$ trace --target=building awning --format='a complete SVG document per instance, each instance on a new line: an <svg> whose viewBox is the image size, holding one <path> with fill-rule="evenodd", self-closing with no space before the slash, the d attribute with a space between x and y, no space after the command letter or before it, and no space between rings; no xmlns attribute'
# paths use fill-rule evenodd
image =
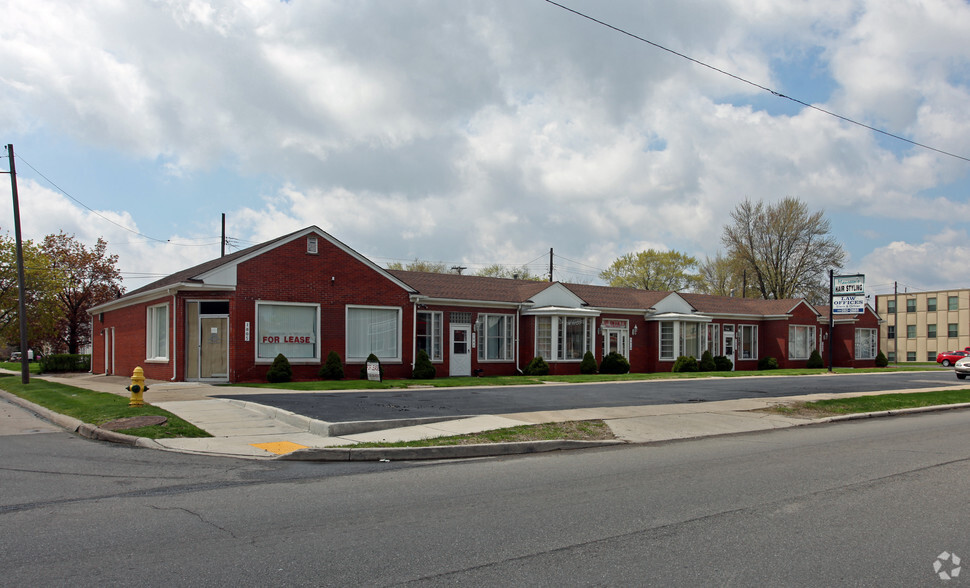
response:
<svg viewBox="0 0 970 588"><path fill-rule="evenodd" d="M680 313L676 312L665 312L667 313L651 314L644 315L647 321L671 321L694 322L711 322L713 318L707 315Z"/></svg>
<svg viewBox="0 0 970 588"><path fill-rule="evenodd" d="M562 316L585 317L598 317L601 313L600 311L587 308L550 306L546 307L529 309L521 313L525 316Z"/></svg>

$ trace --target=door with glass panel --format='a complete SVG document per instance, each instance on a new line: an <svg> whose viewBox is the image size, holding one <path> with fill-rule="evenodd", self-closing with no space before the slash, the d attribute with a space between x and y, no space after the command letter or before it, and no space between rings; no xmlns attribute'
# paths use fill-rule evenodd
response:
<svg viewBox="0 0 970 588"><path fill-rule="evenodd" d="M452 324L450 328L450 343L449 376L471 376L471 325L458 325Z"/></svg>

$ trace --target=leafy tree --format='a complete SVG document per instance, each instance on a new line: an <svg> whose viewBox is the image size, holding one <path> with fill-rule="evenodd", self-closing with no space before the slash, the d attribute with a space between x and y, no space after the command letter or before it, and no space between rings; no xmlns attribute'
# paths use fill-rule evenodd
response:
<svg viewBox="0 0 970 588"><path fill-rule="evenodd" d="M444 262L431 262L415 259L414 261L406 264L399 262L391 262L386 267L391 270L400 270L433 273L451 273L451 271Z"/></svg>
<svg viewBox="0 0 970 588"><path fill-rule="evenodd" d="M522 280L543 281L547 279L547 276L538 275L532 274L526 266L516 267L510 267L497 264L493 264L480 269L475 274L479 276L506 278L513 278Z"/></svg>
<svg viewBox="0 0 970 588"><path fill-rule="evenodd" d="M783 299L804 296L811 302L821 302L825 300L828 288L826 274L829 269L841 269L847 256L840 243L830 234L830 224L821 211L811 213L806 204L794 197L787 197L772 206L760 201L756 204L747 199L738 205L731 215L733 223L725 226L722 238L728 257L741 262L748 272L763 299Z"/></svg>
<svg viewBox="0 0 970 588"><path fill-rule="evenodd" d="M678 291L692 289L698 284L698 276L690 271L698 265L695 258L676 251L659 251L649 249L635 253L629 253L615 260L606 271L601 272L600 277L614 287L629 287L649 290L670 291Z"/></svg>
<svg viewBox="0 0 970 588"><path fill-rule="evenodd" d="M27 315L28 346L33 348L46 341L55 335L61 310L58 304L58 292L62 289L61 276L49 270L50 261L39 246L28 240L22 242L22 247L25 275L25 303ZM19 291L16 248L15 240L7 234L0 237L0 340L18 345L20 341L18 316L19 306Z"/></svg>
<svg viewBox="0 0 970 588"><path fill-rule="evenodd" d="M69 354L75 354L91 341L91 323L86 311L92 307L119 297L123 293L121 272L117 267L118 256L108 254L106 241L99 237L93 249L89 249L73 236L62 232L46 236L41 247L49 261L49 267L59 276L62 286L56 296L61 310L57 326L57 332L53 347L66 350Z"/></svg>

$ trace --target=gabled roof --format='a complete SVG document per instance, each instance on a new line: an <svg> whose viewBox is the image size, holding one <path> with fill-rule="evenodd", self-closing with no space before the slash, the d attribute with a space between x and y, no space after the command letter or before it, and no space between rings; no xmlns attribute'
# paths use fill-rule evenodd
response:
<svg viewBox="0 0 970 588"><path fill-rule="evenodd" d="M89 309L90 314L135 303L141 298L156 295L167 290L204 288L230 290L235 288L235 266L290 241L312 234L318 235L360 262L381 274L404 289L410 291L408 286L382 268L316 226L311 226L247 248L197 265L174 273L127 293L120 298Z"/></svg>
<svg viewBox="0 0 970 588"><path fill-rule="evenodd" d="M450 300L460 300L507 303L524 303L529 301L531 297L551 286L549 282L465 275L397 270L387 270L390 274L415 290L419 295L437 299Z"/></svg>

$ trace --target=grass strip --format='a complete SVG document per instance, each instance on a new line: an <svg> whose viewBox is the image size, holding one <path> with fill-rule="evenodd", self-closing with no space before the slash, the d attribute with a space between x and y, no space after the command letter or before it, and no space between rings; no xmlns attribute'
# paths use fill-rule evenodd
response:
<svg viewBox="0 0 970 588"><path fill-rule="evenodd" d="M230 386L306 391L396 389L418 387L448 388L452 387L511 386L537 385L548 383L559 383L570 384L656 380L766 376L788 376L819 375L827 373L827 369L780 369L763 371L703 372L673 373L669 372L611 375L607 374L547 376L496 376L474 377L448 377L429 380L406 379L386 380L379 382L352 379L340 380L321 380L275 383L250 382L225 385ZM903 366L896 368L836 368L833 373L842 374L879 373L933 370L933 365L918 366Z"/></svg>
<svg viewBox="0 0 970 588"><path fill-rule="evenodd" d="M0 367L15 372L18 374L22 371L22 366L20 362L0 362ZM30 374L40 374L40 362L30 362L28 365L28 370Z"/></svg>
<svg viewBox="0 0 970 588"><path fill-rule="evenodd" d="M888 411L903 409L966 403L970 403L970 390L966 390L887 394L828 399L806 402L800 402L784 405L778 405L769 409L774 412L791 416L803 416L812 418L838 415Z"/></svg>
<svg viewBox="0 0 970 588"><path fill-rule="evenodd" d="M553 440L608 440L616 438L603 420L587 420L519 426L475 433L411 441L391 442L366 442L350 446L344 445L338 447L370 448L383 447L423 447L518 442Z"/></svg>
<svg viewBox="0 0 970 588"><path fill-rule="evenodd" d="M24 399L59 413L76 418L86 423L100 426L107 422L121 418L148 415L158 415L168 417L166 424L118 431L130 435L155 439L182 437L212 437L209 433L174 415L157 407L147 404L141 407L128 407L129 399L118 395L93 391L34 378L25 386L18 377L0 373L0 388Z"/></svg>

